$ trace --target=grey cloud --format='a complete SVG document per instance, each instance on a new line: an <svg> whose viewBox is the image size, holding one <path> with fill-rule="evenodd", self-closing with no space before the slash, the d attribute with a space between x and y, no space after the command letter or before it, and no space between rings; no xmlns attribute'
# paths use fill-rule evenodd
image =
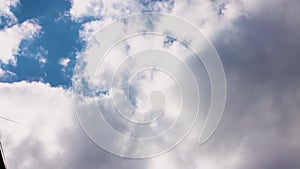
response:
<svg viewBox="0 0 300 169"><path fill-rule="evenodd" d="M146 165L145 161L136 160L132 160L124 158L118 157L114 155L103 150L90 140L79 125L80 124L76 124L73 127L68 129L60 134L59 139L60 137L60 144L64 145L64 151L63 164L62 169L80 169L84 168L89 169L104 169L123 168L125 167L130 169L141 168Z"/></svg>
<svg viewBox="0 0 300 169"><path fill-rule="evenodd" d="M227 103L224 115L220 125L213 137L204 145L197 145L196 135L198 134L199 126L194 127L198 129L190 135L185 141L169 153L157 158L168 164L177 166L174 168L207 168L208 165L212 168L244 168L248 169L261 168L267 169L272 168L299 168L300 165L297 159L300 153L299 137L297 133L300 127L299 102L300 98L299 79L300 72L298 52L300 52L298 46L300 40L298 31L300 27L300 23L295 16L300 16L298 9L300 5L299 1L278 1L276 2L255 2L259 8L254 11L249 11L242 15L232 22L230 29L225 29L217 34L212 41L220 55L224 65L227 77L228 89ZM145 165L149 168L153 167L153 162L157 159L148 159L146 163L140 162L141 166ZM123 160L112 157L111 162ZM226 10L221 13L226 16ZM169 160L163 160L165 156Z"/></svg>
<svg viewBox="0 0 300 169"><path fill-rule="evenodd" d="M298 133L300 128L300 115L299 110L300 90L299 86L300 78L299 56L300 50L297 46L300 42L298 30L300 30L300 24L296 16L300 16L298 9L300 5L299 1L279 1L275 2L256 2L260 8L255 11L250 12L233 22L231 29L225 29L221 32L217 32L213 42L222 59L227 77L228 93L226 106L224 115L219 127L212 138L205 145L200 145L194 144L198 141L193 137L197 132L194 133L170 153L165 155L171 158L170 163L176 163L177 168L241 168L252 169L261 168L265 169L278 168L287 168L292 169L299 168L300 164L298 158L300 154L300 138Z"/></svg>
<svg viewBox="0 0 300 169"><path fill-rule="evenodd" d="M260 3L260 9L255 13L250 13L243 21L235 23L233 29L222 32L213 41L220 55L224 65L227 76L228 88L227 104L223 119L215 135L208 144L204 146L206 150L217 154L221 152L225 156L240 148L242 149L240 163L234 168L245 168L249 169L260 168L299 168L300 164L298 159L300 152L299 136L296 132L300 130L299 97L299 89L300 76L299 57L300 49L296 46L300 43L299 32L300 24L294 16L300 16L300 12L297 10L300 6L299 1L284 1L270 2Z"/></svg>

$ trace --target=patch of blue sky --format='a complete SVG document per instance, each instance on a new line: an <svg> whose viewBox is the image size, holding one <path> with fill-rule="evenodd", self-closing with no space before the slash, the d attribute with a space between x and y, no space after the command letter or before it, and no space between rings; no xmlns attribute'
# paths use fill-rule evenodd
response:
<svg viewBox="0 0 300 169"><path fill-rule="evenodd" d="M4 16L0 16L0 30L8 26L12 26L11 25L13 22L13 18Z"/></svg>
<svg viewBox="0 0 300 169"><path fill-rule="evenodd" d="M19 52L16 56L17 62L17 66L7 65L0 65L2 69L13 72L15 75L10 78L0 79L0 81L11 82L26 80L27 81L40 81L48 83L52 86L62 86L66 88L71 87L71 79L73 72L73 68L76 61L76 52L80 51L84 46L84 42L80 41L79 36L79 31L81 27L80 23L73 22L68 15L64 14L70 9L71 5L69 1L57 0L21 0L19 5L12 10L18 21L19 24L29 19L36 19L38 24L42 27L41 31L38 37L30 41L23 41L20 46L20 51L26 49L26 52ZM38 57L34 57L35 54L40 54L40 49L43 49L47 52L41 53L46 60L46 63L41 63ZM68 66L64 68L59 62L63 58L69 58L70 60Z"/></svg>

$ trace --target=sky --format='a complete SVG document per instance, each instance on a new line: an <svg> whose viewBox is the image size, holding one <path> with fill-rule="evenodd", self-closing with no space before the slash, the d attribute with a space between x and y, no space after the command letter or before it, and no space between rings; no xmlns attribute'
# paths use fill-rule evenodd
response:
<svg viewBox="0 0 300 169"><path fill-rule="evenodd" d="M296 0L261 1L257 0L92 0L0 0L0 117L12 119L18 123L0 119L0 140L3 146L8 169L30 169L34 168L51 169L113 169L118 168L183 169L259 169L298 169L300 165L300 112L300 68L299 64L300 42L300 2ZM216 90L223 85L223 81L212 82L210 70L217 71L223 69L226 79L226 102L221 120L213 134L204 144L198 144L199 134L209 112L214 93L221 97L224 90ZM148 128L129 124L123 117L132 117L129 110L133 109L138 112L144 112L164 106L165 116ZM121 134L133 137L145 137L156 134L173 125L173 121L177 122L169 133L145 146L122 139L105 137L108 133L103 124L108 124ZM211 55L206 50L201 54L213 57L217 54L222 65L213 63L209 71L205 60L198 60L188 46L193 46L195 38L205 47L215 49ZM138 72L134 70L153 62L157 67ZM133 155L154 155L154 157L140 159L119 157ZM114 44L121 36L130 35L137 32L141 33ZM161 150L171 144L171 150L156 156L156 150ZM99 110L108 123L97 123ZM121 99L127 86L129 102ZM198 103L200 113L195 120L194 107ZM106 48L116 45L101 61ZM201 36L189 29L183 29L188 25L197 29ZM163 91L164 96L159 95L152 95L156 89ZM170 76L159 70L160 66L167 69ZM166 57L174 53L178 55L175 60ZM185 108L186 116L180 116L181 107ZM144 33L160 30L161 35ZM168 18L175 18L177 24L173 25ZM148 120L144 117L132 116L139 120ZM165 13L162 17L151 12ZM127 17L143 14L141 18ZM189 133L180 141L182 133ZM203 48L198 46L194 49L198 52ZM171 32L182 27L183 31ZM121 109L122 117L116 113ZM114 108L115 101L120 104ZM194 121L190 131L186 132ZM128 108L127 103L133 106Z"/></svg>

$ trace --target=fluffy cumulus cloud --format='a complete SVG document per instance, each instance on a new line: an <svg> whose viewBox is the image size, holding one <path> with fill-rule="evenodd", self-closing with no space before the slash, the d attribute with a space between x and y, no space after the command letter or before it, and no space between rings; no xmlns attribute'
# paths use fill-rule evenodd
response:
<svg viewBox="0 0 300 169"><path fill-rule="evenodd" d="M175 1L171 0L155 1L136 1L132 0L120 1L108 1L104 0L102 4L103 11L101 19L94 21L88 22L84 24L81 33L83 39L86 40L86 35L88 35L111 22L112 20L116 20L125 15L133 14L143 12L157 12L168 13L181 18L185 19L190 22L197 26L203 33L212 38L222 30L232 28L233 24L237 22L243 21L251 10L253 10L252 4L250 5L245 5L243 1L235 0L210 1L208 0L201 1L193 0L189 1L179 0ZM91 12L91 17L95 18L97 19L98 15Z"/></svg>
<svg viewBox="0 0 300 169"><path fill-rule="evenodd" d="M0 33L0 45L2 50L0 52L0 61L4 64L9 64L7 63L16 64L15 55L19 52L19 47L22 41L25 40L32 40L38 33L41 29L41 27L37 22L37 20L32 19L24 21L23 23L17 23L17 19L11 10L11 8L16 8L19 4L19 0L2 0L0 3L0 26L1 24Z"/></svg>
<svg viewBox="0 0 300 169"><path fill-rule="evenodd" d="M80 35L82 39L86 41L94 32L107 25L115 20L119 19L120 17L132 14L143 12L156 12L171 13L175 3L176 2L172 0L152 1L142 1L126 0L122 1L116 0L103 0L101 4L101 19L99 19L99 15L97 14L93 14L93 12L90 12L90 17L95 19L97 19L92 21L84 23L80 32ZM84 18L86 16L84 15L80 15L80 18ZM80 0L75 0L80 2L82 1ZM70 11L71 12L73 7L72 7Z"/></svg>
<svg viewBox="0 0 300 169"><path fill-rule="evenodd" d="M88 0L84 1L80 0L72 0L71 2L72 6L70 10L70 14L73 20L77 20L78 21L82 19L83 18L91 17L94 18L100 18L102 15L102 10L103 6L102 4L102 0Z"/></svg>
<svg viewBox="0 0 300 169"><path fill-rule="evenodd" d="M63 150L59 143L58 137L59 131L62 131L71 125L70 120L70 116L71 104L68 98L68 92L60 88L51 88L49 85L40 83L33 83L22 82L18 83L4 83L0 84L1 100L2 104L0 112L1 112L1 117L4 117L12 119L19 123L13 123L9 121L1 121L1 140L5 148L7 162L8 168L35 168L39 166L43 168L48 168L46 164L53 165L50 160L58 160ZM35 149L37 154L34 153L33 149Z"/></svg>
<svg viewBox="0 0 300 169"><path fill-rule="evenodd" d="M212 40L223 61L228 81L228 91L227 104L221 125L211 140L205 144L200 146L196 144L197 140L197 132L195 132L174 150L166 155L149 160L147 168L158 168L163 164L172 168L247 168L251 169L258 168L296 168L300 165L296 158L300 152L298 143L299 138L296 133L299 128L299 115L296 111L300 108L296 103L299 98L299 71L297 55L298 49L295 45L299 43L299 32L300 24L294 18L300 14L297 10L300 4L295 0L272 2L230 0L218 1L182 1L178 0L168 4L168 8L162 8L164 5L155 5L159 8L153 8L153 5L164 1L143 2L148 4L148 9L167 9L167 12L185 19L197 26L200 30ZM130 14L147 10L141 1L133 1L122 6L122 2L115 6L112 11L103 11L103 19L85 23L81 32L82 39L86 40L98 30L112 21L125 14ZM141 41L137 43L127 41L127 51L126 45L113 55L124 55L132 50L150 45ZM96 61L85 57L87 66ZM103 64L109 69L118 63ZM107 8L108 3L103 3L103 9ZM87 44L100 43L92 40ZM114 61L119 60L115 57Z"/></svg>
<svg viewBox="0 0 300 169"><path fill-rule="evenodd" d="M16 61L14 56L19 52L19 47L20 43L24 40L32 40L38 33L41 29L41 26L34 20L28 20L20 24L16 24L11 27L5 27L4 29L0 30L0 45L2 49L6 49L0 51L0 61L5 64L7 64L10 62L14 65Z"/></svg>
<svg viewBox="0 0 300 169"><path fill-rule="evenodd" d="M109 24L110 23L111 23L114 21L110 18L106 18L102 20L97 20L85 23L82 26L82 28L79 33L80 35L81 40L85 41L89 41L88 40L93 34L95 34L95 32L101 28Z"/></svg>
<svg viewBox="0 0 300 169"><path fill-rule="evenodd" d="M66 68L71 60L68 58L63 58L61 59L60 59L58 63L64 68Z"/></svg>
<svg viewBox="0 0 300 169"><path fill-rule="evenodd" d="M73 20L78 21L82 21L82 19L87 18L99 19L112 18L116 19L124 15L127 15L132 13L141 12L147 12L151 11L162 12L170 12L173 7L174 1L172 0L153 1L149 0L144 1L122 0L124 1L116 0L85 0L87 1L79 0L71 0L71 4L72 4L71 8L69 12Z"/></svg>
<svg viewBox="0 0 300 169"><path fill-rule="evenodd" d="M16 22L17 20L13 13L12 13L11 9L12 7L16 7L18 5L19 1L20 0L4 0L0 1L0 25L1 25L5 24L10 25Z"/></svg>
<svg viewBox="0 0 300 169"><path fill-rule="evenodd" d="M8 168L21 168L25 169L38 168L48 169L55 168L62 169L87 168L91 169L108 168L121 168L125 166L132 168L141 168L146 163L137 161L128 161L124 159L116 157L106 152L99 148L88 138L79 125L73 106L71 98L71 92L60 87L54 88L47 84L35 82L31 83L25 82L20 82L16 83L0 83L1 103L0 116L6 118L14 120L14 122L1 119L0 138L3 145Z"/></svg>

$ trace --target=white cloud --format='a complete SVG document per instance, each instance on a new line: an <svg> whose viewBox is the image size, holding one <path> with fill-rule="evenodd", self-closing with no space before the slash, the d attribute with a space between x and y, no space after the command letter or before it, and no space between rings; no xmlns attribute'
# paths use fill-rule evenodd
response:
<svg viewBox="0 0 300 169"><path fill-rule="evenodd" d="M211 38L218 36L218 33L227 29L232 28L232 24L241 17L248 14L248 10L253 10L253 8L246 8L243 2L238 0L220 1L214 1L206 0L202 1L194 0L187 1L183 0L170 1L166 1L148 2L148 5L145 6L142 2L131 0L126 0L122 1L118 0L105 0L101 3L103 10L102 17L98 20L84 23L82 30L80 31L81 39L86 40L95 32L108 23L114 20L118 19L122 17L130 14L139 13L143 11L151 11L167 13L183 18L190 22L196 26L204 33ZM90 16L97 19L99 17L97 13L89 12ZM83 3L81 0L77 0L78 4ZM81 9L85 9L83 4Z"/></svg>
<svg viewBox="0 0 300 169"><path fill-rule="evenodd" d="M90 140L80 127L72 102L72 94L70 90L65 90L60 87L52 87L48 84L44 84L40 82L34 82L30 83L22 81L15 83L0 83L0 99L1 103L0 110L0 116L16 121L18 124L0 118L0 139L3 146L5 155L7 162L7 168L15 168L30 169L34 168L53 169L78 169L85 168L94 169L105 168L108 166L115 168L122 168L129 163L133 163L132 168L136 168L137 164L133 162L129 162L125 159L117 159L98 147ZM119 160L117 164L115 160Z"/></svg>
<svg viewBox="0 0 300 169"><path fill-rule="evenodd" d="M3 75L4 76L5 73L4 70L3 71L0 67L0 79Z"/></svg>
<svg viewBox="0 0 300 169"><path fill-rule="evenodd" d="M110 18L117 19L123 16L130 14L134 12L139 12L139 5L138 1L128 0L122 0L124 1L116 0L104 0L103 3L103 16L106 17Z"/></svg>
<svg viewBox="0 0 300 169"><path fill-rule="evenodd" d="M17 20L17 19L14 15L10 9L12 7L16 7L18 5L19 1L20 0L1 0L0 3L0 17L4 17L0 19L0 24L3 24L10 25L16 22ZM7 21L3 20L6 19Z"/></svg>
<svg viewBox="0 0 300 169"><path fill-rule="evenodd" d="M138 13L144 11L168 12L172 9L173 5L173 1L148 1L142 2L144 1L126 0L71 0L72 6L69 12L70 14L72 19L76 21L80 21L85 18L89 17L99 19L108 18L113 19L111 18L116 19L126 15L134 13Z"/></svg>
<svg viewBox="0 0 300 169"><path fill-rule="evenodd" d="M19 2L19 0L9 0L5 1L0 1L0 14L3 15L7 14L8 15L13 15L10 9L10 7L15 7Z"/></svg>
<svg viewBox="0 0 300 169"><path fill-rule="evenodd" d="M16 76L16 74L10 71L6 70L4 70L0 68L0 78L4 80L5 79L7 79L11 77Z"/></svg>
<svg viewBox="0 0 300 169"><path fill-rule="evenodd" d="M85 23L82 26L82 28L79 33L81 39L85 41L89 41L88 40L96 31L114 21L110 18L106 18L108 17L101 19L102 20L97 20Z"/></svg>
<svg viewBox="0 0 300 169"><path fill-rule="evenodd" d="M39 57L39 61L42 65L46 63L47 63L47 59L45 57L41 57L40 59Z"/></svg>
<svg viewBox="0 0 300 169"><path fill-rule="evenodd" d="M71 18L76 21L78 21L86 17L100 18L102 15L102 10L103 6L102 4L102 0L71 0L72 8L71 6L70 12Z"/></svg>
<svg viewBox="0 0 300 169"><path fill-rule="evenodd" d="M140 134L144 136L155 135L167 129L178 116L181 104L179 91L176 84L178 82L181 90L187 91L193 89L193 85L189 86L183 82L189 81L194 84L189 77L185 66L191 65L183 65L182 61L193 56L189 50L178 42L174 42L175 48L171 47L165 49L164 44L166 37L162 36L151 36L153 35L137 36L126 39L121 43L114 46L104 59L100 59L103 45L111 46L104 43L113 39L117 40L127 35L127 28L131 26L137 29L144 26L143 18L138 18L139 20L127 20L126 25L122 22L118 24L121 28L106 33L102 38L96 37L88 41L87 48L78 58L77 66L84 64L84 70L77 69L75 72L79 72L74 79L78 79L79 85L74 87L74 91L88 95L93 89L94 84L98 89L105 88L110 90L112 84L110 80L114 75L116 69L127 58L139 51L150 49L157 49L157 51L162 51L167 53L159 53L162 58L151 60L150 64L132 62L128 61L128 67L122 67L121 75L116 78L116 84L124 82L119 89L127 89L128 83L133 74L145 68L141 65L154 66L157 64L158 68L164 67L158 63L166 63L162 65L169 65L167 72L172 74L172 77L176 77L176 83L168 76L164 76L156 73L148 74L141 74L137 76L144 80L143 82L133 83L132 88L134 92L130 93L136 101L135 105L131 102L136 107L135 111L148 109L149 105L148 99L151 93L155 89L162 91L166 100L166 105L164 115L159 124L152 126L139 129L139 133L132 130L131 135ZM128 135L130 125L127 123L123 124L116 112L111 105L111 96L106 103L101 100L98 102L106 108L102 111L106 114L111 114L114 124L120 124L124 127L121 130ZM187 123L181 123L177 126L172 128L173 130L178 129L177 133L184 131L188 125L192 125L195 111L193 111L194 105L197 100L196 96L189 100L187 99L182 102L189 104L187 112L191 112L186 115L188 120L193 119ZM161 148L168 140L168 136L164 135L165 140L160 142L153 142L152 146ZM153 24L152 31L162 30L162 32L166 32L165 27L160 24ZM168 52L177 54L178 58L170 61L165 57ZM104 62L98 68L95 76L95 69L100 60ZM197 72L201 72L200 62L194 69L199 68ZM190 95L194 96L199 93L193 91ZM200 75L195 78L200 81L202 77ZM181 136L182 133L175 136L177 139ZM121 100L119 103L128 105ZM159 56L154 51L153 56ZM134 148L127 151L134 152ZM79 101L84 104L84 99ZM157 106L153 108L159 108L159 104ZM202 84L203 88L207 86ZM154 78L150 78L153 74ZM119 141L116 138L115 142ZM123 91L119 90L121 94ZM95 79L92 77L98 77ZM116 146L120 146L118 143ZM147 76L149 75L148 81ZM86 81L81 81L83 79Z"/></svg>
<svg viewBox="0 0 300 169"><path fill-rule="evenodd" d="M34 38L41 29L41 26L38 24L33 20L27 20L21 24L17 24L11 27L7 27L1 30L0 31L0 45L2 49L6 49L0 51L0 60L2 63L7 64L10 62L14 65L16 61L14 57L19 51L19 46L23 39L24 40L30 40Z"/></svg>
<svg viewBox="0 0 300 169"><path fill-rule="evenodd" d="M201 1L195 0L187 1L181 0L177 0L174 5L173 11L169 12L174 15L185 19L192 23L196 26L205 34L210 38L215 38L213 37L219 36L218 33L225 30L225 29L232 28L232 24L240 17L247 14L241 1L236 0L232 0L226 1L228 0L214 1L209 0Z"/></svg>
<svg viewBox="0 0 300 169"><path fill-rule="evenodd" d="M60 59L58 63L65 68L66 68L71 60L68 58L63 58L61 59Z"/></svg>
<svg viewBox="0 0 300 169"><path fill-rule="evenodd" d="M12 119L21 124L17 124L1 119L0 136L7 162L8 168L17 168L28 169L37 168L41 165L43 169L79 169L84 167L92 169L107 168L155 168L178 169L184 168L193 169L209 168L213 169L228 168L236 169L241 168L253 169L254 168L261 168L272 162L278 165L287 158L292 159L298 157L297 150L299 153L299 138L298 134L299 122L298 106L292 107L287 105L296 104L299 97L300 90L294 91L286 89L287 92L280 94L282 98L280 104L272 101L272 96L274 92L270 92L269 95L257 99L256 94L249 95L251 92L264 93L264 90L244 92L242 93L256 100L242 110L248 113L241 114L239 110L240 105L235 103L231 103L224 121L212 140L202 146L197 144L197 131L190 134L188 138L177 147L168 153L152 159L136 160L132 160L117 158L103 151L90 141L80 128L73 107L71 99L71 92L58 87L57 88L51 87L47 84L39 83L17 82L19 83L0 83L0 98L1 102L0 111L0 116ZM280 111L277 106L281 107L289 106L289 114L282 113L280 117ZM232 86L236 91L244 90L238 86ZM240 94L236 93L233 97L240 98ZM287 165L296 165L298 164L287 163ZM202 124L200 123L195 126L197 128ZM278 123L284 126L275 126ZM248 105L248 99L247 103L242 105ZM278 157L279 161L275 159Z"/></svg>
<svg viewBox="0 0 300 169"><path fill-rule="evenodd" d="M82 30L80 31L80 35L81 39L87 41L89 37L102 27L107 25L115 20L127 15L134 13L138 13L142 11L142 9L147 7L146 5L146 7L142 5L137 1L131 0L122 0L124 1L116 0L104 0L101 4L103 9L102 10L102 18L98 20L91 21L83 24ZM159 11L166 12L169 10L165 10L168 8L167 3L161 2L155 2L152 6L154 11ZM91 17L96 18L98 18L98 15L91 12L90 11ZM78 0L76 1L80 1L82 0Z"/></svg>
<svg viewBox="0 0 300 169"><path fill-rule="evenodd" d="M8 164L8 168L32 168L32 166L38 165L34 158L30 160L25 160L27 157L21 155L21 146L26 146L28 139L38 142L43 149L38 153L45 153L47 159L53 158L56 156L60 156L63 149L57 139L60 131L70 125L70 117L72 114L72 108L71 101L69 98L70 93L60 88L51 88L48 84L36 83L19 82L10 84L6 83L0 83L1 103L0 116L12 119L20 123L21 124L15 124L1 119L1 126L0 130L1 136L1 141L4 145ZM29 148L28 156L30 157L31 153ZM42 162L44 166L46 161ZM20 161L18 158L24 159Z"/></svg>

